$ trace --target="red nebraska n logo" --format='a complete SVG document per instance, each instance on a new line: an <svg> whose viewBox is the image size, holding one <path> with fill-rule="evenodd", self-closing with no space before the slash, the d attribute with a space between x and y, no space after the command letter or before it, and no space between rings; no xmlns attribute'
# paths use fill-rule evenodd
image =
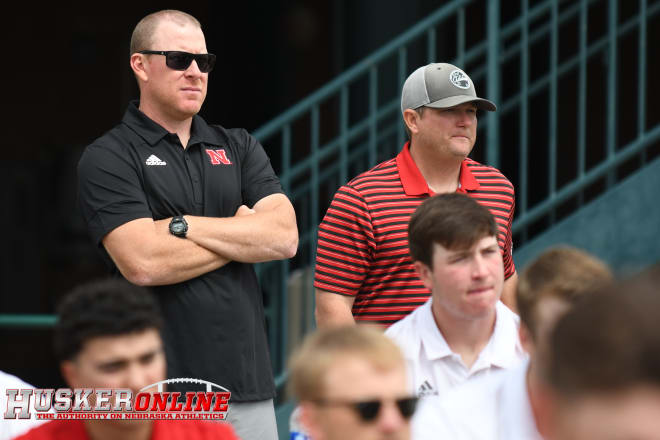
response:
<svg viewBox="0 0 660 440"><path fill-rule="evenodd" d="M212 149L205 149L206 153L209 155L212 165L217 165L222 164L226 165L230 165L233 163L229 159L224 149L210 150Z"/></svg>

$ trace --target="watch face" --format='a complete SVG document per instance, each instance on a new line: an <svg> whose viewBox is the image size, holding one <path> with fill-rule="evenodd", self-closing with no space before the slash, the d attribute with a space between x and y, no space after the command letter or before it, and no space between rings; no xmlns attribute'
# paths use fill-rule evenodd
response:
<svg viewBox="0 0 660 440"><path fill-rule="evenodd" d="M172 229L173 233L178 234L184 232L185 230L184 226L182 222L177 222L173 224L172 225Z"/></svg>

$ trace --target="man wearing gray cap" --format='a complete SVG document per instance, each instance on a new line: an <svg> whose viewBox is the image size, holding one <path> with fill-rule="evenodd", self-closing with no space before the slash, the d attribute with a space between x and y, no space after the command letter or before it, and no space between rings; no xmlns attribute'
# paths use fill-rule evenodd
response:
<svg viewBox="0 0 660 440"><path fill-rule="evenodd" d="M517 277L512 256L512 224L515 198L513 186L498 170L467 158L476 141L477 123L477 110L496 111L495 104L477 96L472 80L464 71L450 64L434 63L418 68L408 77L402 88L401 108L406 130L410 138L398 155L359 175L338 190L319 228L315 277L317 326L338 325L356 322L371 322L388 326L403 318L428 300L430 292L419 279L408 251L407 225L411 215L424 200L435 194L457 192L467 194L489 209L495 218L498 229L497 241L503 258L505 280L502 301L515 309L513 300Z"/></svg>

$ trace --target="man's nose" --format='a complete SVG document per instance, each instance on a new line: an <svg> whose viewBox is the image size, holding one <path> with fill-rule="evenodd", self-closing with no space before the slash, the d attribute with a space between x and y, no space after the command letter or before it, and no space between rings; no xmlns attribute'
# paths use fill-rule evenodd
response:
<svg viewBox="0 0 660 440"><path fill-rule="evenodd" d="M377 422L381 432L388 433L397 432L404 429L408 429L409 421L403 417L395 402L387 402L380 409Z"/></svg>
<svg viewBox="0 0 660 440"><path fill-rule="evenodd" d="M462 126L468 126L472 124L474 120L474 114L470 111L472 110L463 110L458 113L458 123Z"/></svg>
<svg viewBox="0 0 660 440"><path fill-rule="evenodd" d="M151 384L149 375L148 370L138 365L132 367L127 369L125 378L124 382L124 386L131 389L134 393L138 393L141 389Z"/></svg>
<svg viewBox="0 0 660 440"><path fill-rule="evenodd" d="M482 278L487 276L488 271L486 262L483 256L478 255L473 259L472 270L472 276L475 278Z"/></svg>
<svg viewBox="0 0 660 440"><path fill-rule="evenodd" d="M196 60L193 59L190 65L185 71L186 76L200 76L204 73L199 69L199 67L197 63Z"/></svg>

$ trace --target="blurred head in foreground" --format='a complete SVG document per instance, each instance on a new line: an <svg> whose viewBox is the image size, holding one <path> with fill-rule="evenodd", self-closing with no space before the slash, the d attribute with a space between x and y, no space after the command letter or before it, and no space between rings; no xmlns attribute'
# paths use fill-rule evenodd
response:
<svg viewBox="0 0 660 440"><path fill-rule="evenodd" d="M108 279L81 285L63 299L58 308L58 322L55 329L55 349L60 359L63 376L71 387L128 388L136 392L147 385L165 379L165 360L160 332L162 321L158 306L153 296L147 289L133 285L121 279Z"/></svg>
<svg viewBox="0 0 660 440"><path fill-rule="evenodd" d="M314 440L354 439L408 439L410 435L409 421L415 409L416 399L408 394L405 361L397 346L378 329L360 325L347 327L339 327L320 330L308 336L301 347L291 359L290 366L292 391L300 403L302 422Z"/></svg>
<svg viewBox="0 0 660 440"><path fill-rule="evenodd" d="M520 330L521 340L525 349L533 360L545 350L552 330L558 319L586 294L591 293L612 281L613 277L609 268L604 262L582 250L567 246L560 246L545 251L529 264L521 274L517 287L516 300L521 321Z"/></svg>
<svg viewBox="0 0 660 440"><path fill-rule="evenodd" d="M107 279L83 284L64 297L58 308L58 320L54 334L55 351L59 358L62 375L70 388L92 388L131 389L135 395L143 388L166 378L166 360L160 333L162 320L156 300L146 288L135 286L122 279ZM87 429L94 432L99 438L110 438L119 434L112 429L121 429L123 438L138 438L141 431L150 430L154 420L114 420L110 423L103 421L85 420Z"/></svg>
<svg viewBox="0 0 660 440"><path fill-rule="evenodd" d="M550 356L547 373L554 399L552 428L548 438L555 440L609 439L614 440L656 440L660 437L660 268L656 266L652 270L630 279L611 285L597 293L586 297L559 320L550 340Z"/></svg>

